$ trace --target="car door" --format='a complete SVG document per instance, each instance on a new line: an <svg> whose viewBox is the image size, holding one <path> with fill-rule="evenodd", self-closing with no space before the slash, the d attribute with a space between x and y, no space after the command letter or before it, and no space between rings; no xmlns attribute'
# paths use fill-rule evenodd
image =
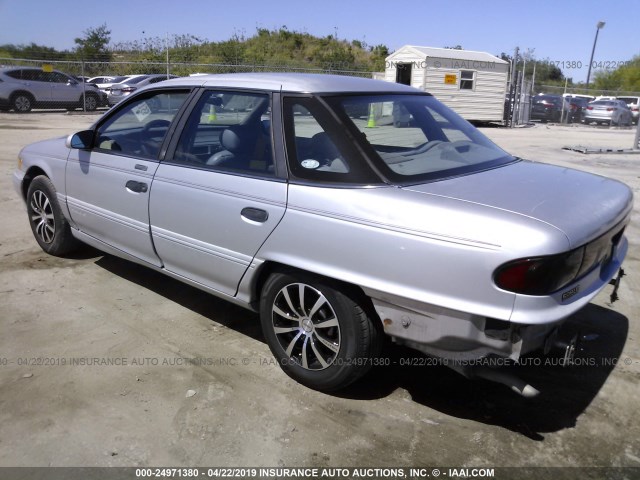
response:
<svg viewBox="0 0 640 480"><path fill-rule="evenodd" d="M235 295L239 283L256 253L283 216L286 206L287 182L277 176L273 160L269 94L227 91L205 91L185 123L182 133L156 172L150 199L150 219L153 242L166 270L212 289L228 295Z"/></svg>
<svg viewBox="0 0 640 480"><path fill-rule="evenodd" d="M162 265L154 250L149 231L149 195L161 148L171 125L189 95L189 90L151 91L135 97L101 121L95 129L93 147L89 150L72 149L67 162L66 176L67 201L73 222L80 231L115 248L156 266ZM166 97L174 98L173 104L179 107L169 110L156 110L150 107L158 103L167 103Z"/></svg>
<svg viewBox="0 0 640 480"><path fill-rule="evenodd" d="M62 104L66 104L78 102L82 93L82 89L78 82L60 72L55 71L46 74L49 80L51 89L51 98L53 102L59 102Z"/></svg>
<svg viewBox="0 0 640 480"><path fill-rule="evenodd" d="M31 68L21 70L17 75L11 75L20 80L20 84L24 86L35 98L36 102L49 102L51 99L51 88L47 78L44 77L48 74L42 70Z"/></svg>

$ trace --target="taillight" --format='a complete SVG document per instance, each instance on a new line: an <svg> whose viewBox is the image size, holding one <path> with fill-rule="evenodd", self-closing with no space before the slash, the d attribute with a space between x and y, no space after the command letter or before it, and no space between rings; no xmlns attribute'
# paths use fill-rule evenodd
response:
<svg viewBox="0 0 640 480"><path fill-rule="evenodd" d="M592 106L588 106L587 109L588 110L593 110L593 107Z"/></svg>
<svg viewBox="0 0 640 480"><path fill-rule="evenodd" d="M516 293L530 295L547 295L556 291L571 283L580 273L586 247L582 247L563 254L549 256L519 259L509 262L498 268L494 274L494 282L499 288Z"/></svg>
<svg viewBox="0 0 640 480"><path fill-rule="evenodd" d="M120 91L128 93L132 92L136 90L136 87L126 87L124 88Z"/></svg>
<svg viewBox="0 0 640 480"><path fill-rule="evenodd" d="M610 111L609 112L614 110L614 108L610 107L606 109L608 110L606 111Z"/></svg>
<svg viewBox="0 0 640 480"><path fill-rule="evenodd" d="M639 111L639 107L637 106L633 106L635 107L631 107L631 111Z"/></svg>

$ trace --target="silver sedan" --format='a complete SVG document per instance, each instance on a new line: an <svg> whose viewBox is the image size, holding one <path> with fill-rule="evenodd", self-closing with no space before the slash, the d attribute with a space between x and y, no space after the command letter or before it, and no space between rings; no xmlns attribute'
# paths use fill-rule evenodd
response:
<svg viewBox="0 0 640 480"><path fill-rule="evenodd" d="M85 131L24 147L13 181L24 201L35 240L51 255L66 255L81 242L141 264L259 313L265 338L285 373L308 387L329 391L346 387L379 361L384 336L437 358L462 374L498 380L526 397L537 394L535 387L483 362L488 359L517 360L535 350L547 351L557 343L561 323L590 302L618 273L629 246L624 235L632 207L632 191L620 182L579 171L528 161L509 155L429 94L398 84L357 78L293 74L230 74L176 79L136 91ZM575 345L568 341L563 352L570 357ZM397 122L398 111L411 121Z"/></svg>
<svg viewBox="0 0 640 480"><path fill-rule="evenodd" d="M617 100L599 100L589 103L584 112L584 122L589 123L593 122L614 125L622 125L629 126L632 122L632 113L628 106L623 101Z"/></svg>

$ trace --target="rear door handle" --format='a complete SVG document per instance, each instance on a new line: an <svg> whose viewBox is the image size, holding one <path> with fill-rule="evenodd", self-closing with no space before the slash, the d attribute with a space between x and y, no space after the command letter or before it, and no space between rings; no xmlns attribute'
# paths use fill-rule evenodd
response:
<svg viewBox="0 0 640 480"><path fill-rule="evenodd" d="M126 184L126 188L131 191L137 193L146 193L148 190L148 185L145 183L132 180L129 180Z"/></svg>
<svg viewBox="0 0 640 480"><path fill-rule="evenodd" d="M268 212L264 210L256 208L251 207L247 207L241 210L241 215L247 219L255 222L262 223L266 222L268 218Z"/></svg>

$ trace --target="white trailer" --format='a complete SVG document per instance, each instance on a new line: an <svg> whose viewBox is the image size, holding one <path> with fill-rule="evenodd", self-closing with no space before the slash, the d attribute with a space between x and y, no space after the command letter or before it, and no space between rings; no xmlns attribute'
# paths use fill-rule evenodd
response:
<svg viewBox="0 0 640 480"><path fill-rule="evenodd" d="M509 73L509 62L485 52L405 45L386 58L385 77L386 81L409 85L432 94L467 120L480 121L502 121L504 117L504 109Z"/></svg>

